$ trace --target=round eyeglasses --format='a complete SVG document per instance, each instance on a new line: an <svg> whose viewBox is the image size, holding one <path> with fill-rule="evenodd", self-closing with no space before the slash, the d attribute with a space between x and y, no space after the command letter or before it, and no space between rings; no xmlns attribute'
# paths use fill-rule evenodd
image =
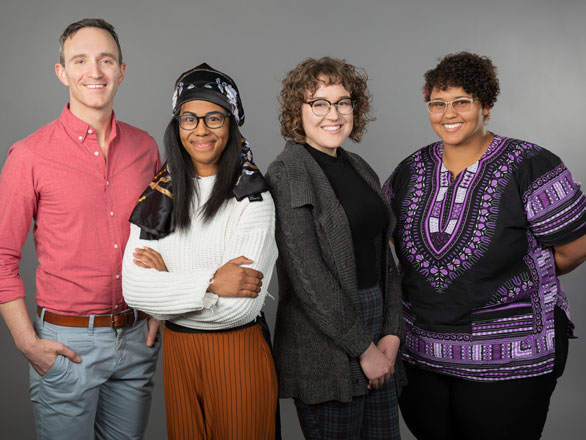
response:
<svg viewBox="0 0 586 440"><path fill-rule="evenodd" d="M350 98L343 98L333 103L325 99L321 98L310 101L304 101L304 103L310 105L313 113L317 116L326 116L330 111L332 106L335 106L338 112L343 115L347 115L353 113L354 101Z"/></svg>
<svg viewBox="0 0 586 440"><path fill-rule="evenodd" d="M426 102L426 105L430 113L444 113L447 109L450 104L452 109L457 112L464 112L470 110L473 102L478 99L463 97L450 101L434 100Z"/></svg>
<svg viewBox="0 0 586 440"><path fill-rule="evenodd" d="M190 112L189 112L176 116L180 127L185 130L194 130L198 125L200 120L204 121L205 126L211 129L216 129L221 128L224 124L226 118L231 115L220 112L214 111L206 113L204 116L198 116Z"/></svg>

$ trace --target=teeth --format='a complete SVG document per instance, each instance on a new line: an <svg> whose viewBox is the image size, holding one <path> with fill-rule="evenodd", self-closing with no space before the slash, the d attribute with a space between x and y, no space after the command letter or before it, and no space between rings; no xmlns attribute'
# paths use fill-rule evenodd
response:
<svg viewBox="0 0 586 440"><path fill-rule="evenodd" d="M103 88L104 86L105 85L89 84L85 86L88 88L93 89Z"/></svg>
<svg viewBox="0 0 586 440"><path fill-rule="evenodd" d="M452 124L444 124L445 127L449 129L457 128L458 127L462 125L462 123L456 123Z"/></svg>
<svg viewBox="0 0 586 440"><path fill-rule="evenodd" d="M338 125L334 126L326 126L322 127L324 130L329 131L335 131L341 128L341 125Z"/></svg>

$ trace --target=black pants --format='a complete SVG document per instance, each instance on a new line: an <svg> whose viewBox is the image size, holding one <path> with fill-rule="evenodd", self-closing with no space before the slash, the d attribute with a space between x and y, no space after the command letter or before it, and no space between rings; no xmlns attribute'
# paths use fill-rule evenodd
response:
<svg viewBox="0 0 586 440"><path fill-rule="evenodd" d="M420 440L535 440L540 438L546 420L550 399L558 379L563 372L567 358L568 346L567 328L568 322L562 310L555 308L555 364L553 373L531 378L509 380L497 382L475 382L432 372L405 364L408 382L399 400L402 415L410 431Z"/></svg>

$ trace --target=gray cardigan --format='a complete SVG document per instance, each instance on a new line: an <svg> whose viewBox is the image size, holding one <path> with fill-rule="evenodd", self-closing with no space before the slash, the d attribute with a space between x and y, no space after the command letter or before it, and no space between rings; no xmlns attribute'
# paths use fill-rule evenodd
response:
<svg viewBox="0 0 586 440"><path fill-rule="evenodd" d="M311 404L332 400L348 402L355 396L366 394L368 381L359 364L359 357L368 347L372 340L362 321L358 296L354 255L350 228L346 215L322 169L302 145L289 142L268 169L266 179L275 202L277 215L276 236L279 252L277 264L279 284L279 301L275 329L275 353L281 398L294 397ZM381 193L379 179L370 166L359 156L339 148L338 152L344 155L357 172L385 203L388 211L389 224L377 244L378 263L381 273L379 277L384 296L384 315L383 334L404 335L400 284L395 265L388 243L395 221L389 206ZM397 358L395 379L398 387L405 382L401 361Z"/></svg>

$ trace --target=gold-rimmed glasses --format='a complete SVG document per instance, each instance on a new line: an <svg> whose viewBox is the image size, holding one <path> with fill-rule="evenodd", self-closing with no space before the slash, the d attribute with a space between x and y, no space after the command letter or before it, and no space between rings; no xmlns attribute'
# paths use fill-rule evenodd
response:
<svg viewBox="0 0 586 440"><path fill-rule="evenodd" d="M426 103L427 108L430 113L444 113L450 105L454 111L459 112L464 112L470 110L474 101L478 99L465 97L461 97L451 101L431 100Z"/></svg>

